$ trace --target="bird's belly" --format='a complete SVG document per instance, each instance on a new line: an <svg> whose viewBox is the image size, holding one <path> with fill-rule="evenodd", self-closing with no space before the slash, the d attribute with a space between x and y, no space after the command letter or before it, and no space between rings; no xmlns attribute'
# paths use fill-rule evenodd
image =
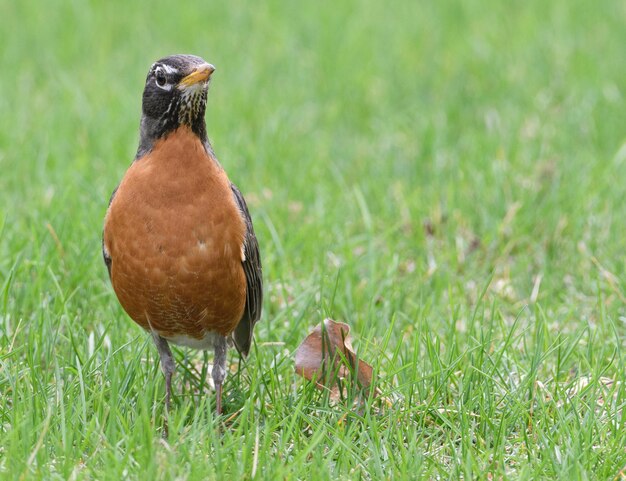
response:
<svg viewBox="0 0 626 481"><path fill-rule="evenodd" d="M156 209L147 204L112 204L109 214L109 234L114 241L110 247L112 260L111 278L114 289L123 307L132 319L143 327L169 339L181 339L182 344L189 344L186 338L195 339L200 344L209 331L227 335L232 332L242 317L246 295L246 282L242 264L243 235L239 226L241 222L239 212L223 205L219 208L198 203L191 205L172 205Z"/></svg>
<svg viewBox="0 0 626 481"><path fill-rule="evenodd" d="M203 337L199 339L185 334L179 334L168 337L166 337L166 340L176 345L188 347L199 350L208 350L213 348L217 336L215 332L211 331L207 331Z"/></svg>

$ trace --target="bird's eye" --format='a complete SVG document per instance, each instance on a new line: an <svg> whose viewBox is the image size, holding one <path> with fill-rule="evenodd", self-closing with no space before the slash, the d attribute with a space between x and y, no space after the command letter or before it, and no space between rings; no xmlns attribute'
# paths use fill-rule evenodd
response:
<svg viewBox="0 0 626 481"><path fill-rule="evenodd" d="M156 84L160 87L165 87L166 83L167 83L167 79L163 71L159 69L155 72L155 74Z"/></svg>

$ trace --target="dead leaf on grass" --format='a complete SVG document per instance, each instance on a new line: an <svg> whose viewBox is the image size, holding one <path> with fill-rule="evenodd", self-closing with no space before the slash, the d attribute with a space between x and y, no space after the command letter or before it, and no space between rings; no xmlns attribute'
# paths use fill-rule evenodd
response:
<svg viewBox="0 0 626 481"><path fill-rule="evenodd" d="M319 389L330 389L331 398L335 400L345 396L343 388L346 384L351 385L356 382L358 386L368 392L372 381L373 369L371 365L358 358L351 344L349 334L350 328L347 324L327 319L316 326L300 345L295 354L295 365L296 373L314 382Z"/></svg>

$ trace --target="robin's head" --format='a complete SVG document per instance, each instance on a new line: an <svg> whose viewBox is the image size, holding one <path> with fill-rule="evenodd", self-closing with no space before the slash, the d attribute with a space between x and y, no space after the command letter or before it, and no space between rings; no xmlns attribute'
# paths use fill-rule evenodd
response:
<svg viewBox="0 0 626 481"><path fill-rule="evenodd" d="M138 156L150 150L155 141L171 132L182 125L188 125L205 143L207 138L204 118L209 80L215 68L201 58L193 55L174 55L157 60L151 67L148 73L143 94L141 129L141 136Z"/></svg>

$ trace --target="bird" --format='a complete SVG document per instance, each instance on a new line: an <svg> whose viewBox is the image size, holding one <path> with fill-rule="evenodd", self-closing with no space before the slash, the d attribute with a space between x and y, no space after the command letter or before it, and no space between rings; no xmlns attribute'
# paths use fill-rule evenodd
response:
<svg viewBox="0 0 626 481"><path fill-rule="evenodd" d="M104 220L102 253L113 289L121 305L130 318L150 334L156 346L165 380L165 407L169 413L175 363L169 344L203 350L214 350L214 360L211 374L214 382L217 414L222 414L222 391L225 378L228 346L233 343L243 358L247 357L252 343L254 327L261 315L263 294L262 270L259 246L245 199L218 161L207 135L205 117L208 87L215 67L197 55L178 54L159 59L150 67L143 90L139 145L134 159L111 196Z"/></svg>

